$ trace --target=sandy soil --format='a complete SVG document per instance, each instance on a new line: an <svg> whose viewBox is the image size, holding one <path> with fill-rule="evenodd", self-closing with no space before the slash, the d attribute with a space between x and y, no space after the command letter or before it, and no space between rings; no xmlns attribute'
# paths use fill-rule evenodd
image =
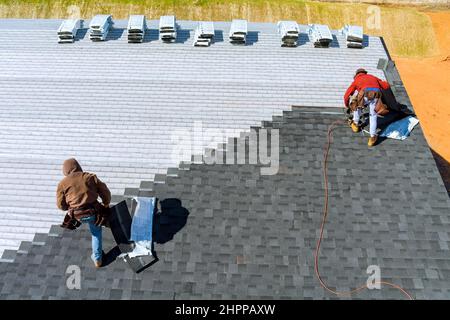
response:
<svg viewBox="0 0 450 320"><path fill-rule="evenodd" d="M417 59L393 57L399 70L417 115L422 125L427 141L433 150L448 190L450 192L450 74L450 11L443 12L426 12L431 19L436 36L440 46L440 54L434 57L423 59Z"/></svg>

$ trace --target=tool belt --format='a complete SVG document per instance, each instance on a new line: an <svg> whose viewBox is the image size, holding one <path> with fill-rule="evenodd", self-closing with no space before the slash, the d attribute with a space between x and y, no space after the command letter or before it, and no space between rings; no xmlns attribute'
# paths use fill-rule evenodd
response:
<svg viewBox="0 0 450 320"><path fill-rule="evenodd" d="M81 222L77 220L72 217L67 213L65 216L63 221L61 225L60 225L61 227L66 229L73 230L77 229L81 224Z"/></svg>
<svg viewBox="0 0 450 320"><path fill-rule="evenodd" d="M77 208L72 208L68 210L68 215L77 220L79 220L82 218L89 217L95 215L97 215L98 211L98 207L93 204L90 204L85 206Z"/></svg>
<svg viewBox="0 0 450 320"><path fill-rule="evenodd" d="M77 228L81 225L80 219L87 217L95 216L95 220L94 224L97 226L102 226L109 227L110 209L105 207L97 202L82 207L76 208L70 208L65 216L61 227L71 230L75 230Z"/></svg>
<svg viewBox="0 0 450 320"><path fill-rule="evenodd" d="M364 99L365 97L369 100L377 99L377 103L375 108L375 112L379 115L383 116L390 112L387 107L382 101L382 94L380 89L376 88L366 88L366 89L359 91L356 98L352 99L349 105L350 109L354 111L359 108L365 108Z"/></svg>

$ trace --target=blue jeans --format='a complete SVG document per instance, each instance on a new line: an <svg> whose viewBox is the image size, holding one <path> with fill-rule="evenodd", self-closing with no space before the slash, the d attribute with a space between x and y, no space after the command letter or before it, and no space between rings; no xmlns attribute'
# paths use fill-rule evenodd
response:
<svg viewBox="0 0 450 320"><path fill-rule="evenodd" d="M96 216L92 216L88 217L82 218L79 220L83 223L87 223L89 224L89 228L92 235L92 255L91 257L94 262L99 261L102 259L102 227L100 226L96 226L95 224Z"/></svg>
<svg viewBox="0 0 450 320"><path fill-rule="evenodd" d="M364 103L369 106L369 132L371 137L375 136L377 131L377 114L375 111L378 99L368 100L365 96L364 98ZM358 110L357 108L353 113L353 119L354 123L358 124L362 111L359 107Z"/></svg>

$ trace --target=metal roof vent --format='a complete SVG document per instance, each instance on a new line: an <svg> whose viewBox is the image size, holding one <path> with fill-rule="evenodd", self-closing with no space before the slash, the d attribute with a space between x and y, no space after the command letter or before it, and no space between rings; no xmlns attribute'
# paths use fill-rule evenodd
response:
<svg viewBox="0 0 450 320"><path fill-rule="evenodd" d="M363 27L360 26L346 25L341 30L341 32L344 36L346 40L347 46L349 48L363 48Z"/></svg>
<svg viewBox="0 0 450 320"><path fill-rule="evenodd" d="M146 19L144 15L131 15L129 18L127 30L128 36L128 43L142 43L144 39L145 35L146 27Z"/></svg>
<svg viewBox="0 0 450 320"><path fill-rule="evenodd" d="M159 39L164 42L167 43L172 43L176 41L177 33L177 29L176 20L175 16L162 16L160 17L159 28Z"/></svg>
<svg viewBox="0 0 450 320"><path fill-rule="evenodd" d="M230 43L235 44L246 44L246 39L248 31L247 24L247 20L244 20L234 19L231 24L229 35Z"/></svg>
<svg viewBox="0 0 450 320"><path fill-rule="evenodd" d="M106 38L110 29L113 24L112 17L111 15L96 15L91 21L89 26L90 30L90 40L95 41L104 41Z"/></svg>
<svg viewBox="0 0 450 320"><path fill-rule="evenodd" d="M331 32L328 26L326 25L314 24L310 24L312 25L309 25L308 33L314 44L314 47L329 47L329 46L333 39Z"/></svg>
<svg viewBox="0 0 450 320"><path fill-rule="evenodd" d="M210 46L213 40L215 34L213 22L209 22L201 21L203 22L199 22L195 31L194 42L194 46Z"/></svg>
<svg viewBox="0 0 450 320"><path fill-rule="evenodd" d="M58 43L74 43L77 32L81 27L81 20L79 19L67 19L62 22L57 32L58 36Z"/></svg>
<svg viewBox="0 0 450 320"><path fill-rule="evenodd" d="M293 21L279 21L277 25L278 25L278 32L281 37L282 44L280 45L283 47L297 47L297 43L299 36L300 31L297 22Z"/></svg>

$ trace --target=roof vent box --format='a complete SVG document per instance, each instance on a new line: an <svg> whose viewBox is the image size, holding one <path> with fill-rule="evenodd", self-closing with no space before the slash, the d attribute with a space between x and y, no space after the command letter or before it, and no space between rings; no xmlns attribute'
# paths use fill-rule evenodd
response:
<svg viewBox="0 0 450 320"><path fill-rule="evenodd" d="M176 41L177 33L177 27L176 20L175 16L171 15L172 16L162 16L160 17L159 26L159 39L162 41L166 43L172 43Z"/></svg>
<svg viewBox="0 0 450 320"><path fill-rule="evenodd" d="M315 24L311 24L308 29L308 33L309 35L311 40L313 41L314 47L329 47L330 43L334 40L333 39L330 29L327 25Z"/></svg>
<svg viewBox="0 0 450 320"><path fill-rule="evenodd" d="M63 21L58 29L57 33L58 37L58 42L61 43L73 43L75 40L76 35L78 31L81 27L81 20L79 19L68 19Z"/></svg>
<svg viewBox="0 0 450 320"><path fill-rule="evenodd" d="M203 22L199 22L197 26L195 31L194 42L194 46L209 46L212 42L215 34L213 22L209 22L201 21Z"/></svg>
<svg viewBox="0 0 450 320"><path fill-rule="evenodd" d="M246 44L246 39L248 32L247 20L235 19L234 19L231 24L229 35L230 43L235 44Z"/></svg>
<svg viewBox="0 0 450 320"><path fill-rule="evenodd" d="M296 47L297 45L298 40L300 32L299 27L296 21L279 21L277 25L278 27L278 32L281 38L282 43L281 46L284 47Z"/></svg>
<svg viewBox="0 0 450 320"><path fill-rule="evenodd" d="M348 48L363 48L363 27L359 26L350 25L346 25L341 29L341 33L344 35L347 45Z"/></svg>
<svg viewBox="0 0 450 320"><path fill-rule="evenodd" d="M146 30L147 28L146 23L146 19L144 15L131 15L129 18L127 30L128 36L128 42L131 43L142 43L144 39Z"/></svg>
<svg viewBox="0 0 450 320"><path fill-rule="evenodd" d="M89 25L90 31L90 36L89 36L92 41L104 41L106 38L113 24L112 17L111 15L96 15L91 21Z"/></svg>

